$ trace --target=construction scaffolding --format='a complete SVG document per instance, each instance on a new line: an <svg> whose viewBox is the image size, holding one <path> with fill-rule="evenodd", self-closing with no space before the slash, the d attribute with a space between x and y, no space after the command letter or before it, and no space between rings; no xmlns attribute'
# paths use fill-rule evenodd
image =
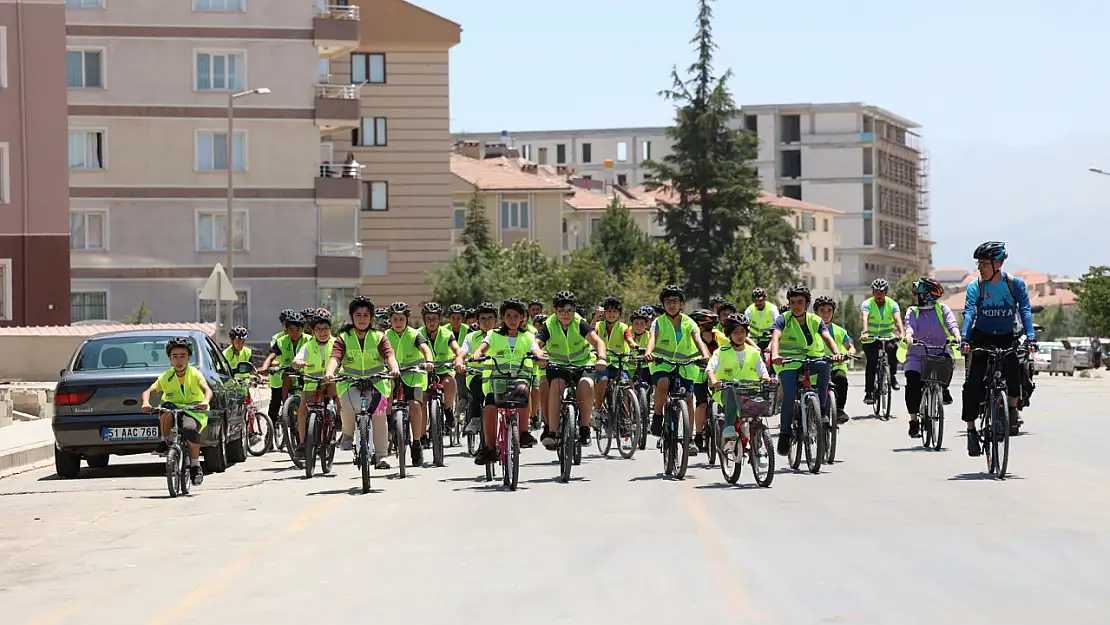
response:
<svg viewBox="0 0 1110 625"><path fill-rule="evenodd" d="M918 173L916 186L917 196L918 234L919 242L918 246L920 270L924 273L930 273L933 267L932 256L932 247L934 243L931 237L930 216L929 175L930 166L929 153L926 149L919 152Z"/></svg>

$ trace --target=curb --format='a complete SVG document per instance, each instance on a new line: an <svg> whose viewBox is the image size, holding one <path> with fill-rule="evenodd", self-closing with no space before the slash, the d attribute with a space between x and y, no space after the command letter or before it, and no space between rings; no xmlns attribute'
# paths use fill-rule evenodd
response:
<svg viewBox="0 0 1110 625"><path fill-rule="evenodd" d="M0 478L6 477L44 466L47 463L53 461L55 446L53 440L30 445L4 452L0 456Z"/></svg>

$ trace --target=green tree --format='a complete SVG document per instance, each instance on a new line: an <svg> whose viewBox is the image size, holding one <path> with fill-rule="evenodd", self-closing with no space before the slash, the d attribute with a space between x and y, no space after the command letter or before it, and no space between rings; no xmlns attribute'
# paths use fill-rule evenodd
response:
<svg viewBox="0 0 1110 625"><path fill-rule="evenodd" d="M1078 309L1089 329L1098 336L1105 336L1110 335L1110 266L1091 266L1087 272L1081 277L1075 289Z"/></svg>
<svg viewBox="0 0 1110 625"><path fill-rule="evenodd" d="M536 298L547 302L559 288L559 263L545 254L536 240L523 240L517 242L510 248L503 250L500 257L500 292L505 297L517 297L527 301Z"/></svg>
<svg viewBox="0 0 1110 625"><path fill-rule="evenodd" d="M902 311L904 311L913 304L913 283L919 278L914 272L905 272L893 286L890 295L899 305Z"/></svg>
<svg viewBox="0 0 1110 625"><path fill-rule="evenodd" d="M744 227L753 223L761 193L759 175L752 163L757 155L757 139L752 133L730 127L740 112L728 88L729 70L718 76L713 67L715 47L712 30L712 0L698 0L697 32L691 41L697 49L697 59L687 70L687 77L681 76L676 68L672 70L672 87L660 93L676 105L675 125L666 131L673 144L672 152L660 162L645 163L653 175L648 188L664 188L674 192L678 200L662 207L660 214L667 238L677 250L691 296L704 302L715 293L728 291L733 285L733 277L737 272L736 261L752 262L753 254L730 258L737 250L733 243L739 238L747 240L765 237L764 232ZM770 259L772 265L793 268L790 257ZM796 246L796 233L790 231L789 240Z"/></svg>
<svg viewBox="0 0 1110 625"><path fill-rule="evenodd" d="M613 197L605 212L599 221L594 245L597 257L608 270L620 278L627 276L632 265L638 261L646 259L651 249L649 236L636 224L629 211L617 197Z"/></svg>
<svg viewBox="0 0 1110 625"><path fill-rule="evenodd" d="M141 302L139 308L135 310L132 314L125 318L124 322L130 324L138 325L154 323L154 320L147 306L145 297Z"/></svg>
<svg viewBox="0 0 1110 625"><path fill-rule="evenodd" d="M686 279L680 255L676 247L671 243L665 240L657 240L652 243L650 251L650 257L647 263L647 270L651 281L662 285L675 284L684 284ZM652 301L658 300L658 292Z"/></svg>
<svg viewBox="0 0 1110 625"><path fill-rule="evenodd" d="M844 328L857 344L862 330L859 307L853 295L849 295L847 299L839 302L833 317L833 322Z"/></svg>
<svg viewBox="0 0 1110 625"><path fill-rule="evenodd" d="M623 302L625 316L641 306L657 302L659 293L666 284L655 280L645 266L640 261L636 261L628 269L626 276L620 282L617 294Z"/></svg>
<svg viewBox="0 0 1110 625"><path fill-rule="evenodd" d="M500 293L498 275L501 249L493 237L483 198L476 189L467 206L464 230L461 235L465 248L452 262L431 272L430 277L434 299L444 305L459 303L465 306L472 307L483 301L495 300Z"/></svg>
<svg viewBox="0 0 1110 625"><path fill-rule="evenodd" d="M724 292L732 293L733 300L748 301L752 289L762 287L770 294L776 293L796 283L799 277L797 269L803 262L797 243L798 234L791 222L787 220L791 211L761 202L751 211L748 223L744 229L750 236L737 238L730 247L727 257L734 268L730 288Z"/></svg>
<svg viewBox="0 0 1110 625"><path fill-rule="evenodd" d="M1087 336L1090 331L1082 314L1074 308L1059 306L1048 306L1040 313L1034 315L1034 321L1046 328L1038 336L1042 341L1053 341L1072 336Z"/></svg>
<svg viewBox="0 0 1110 625"><path fill-rule="evenodd" d="M580 303L586 312L587 318L592 318L593 311L600 301L608 296L619 292L619 284L615 278L598 259L595 252L590 248L581 248L571 253L569 262L559 267L557 281L559 285L555 290L568 290L576 294ZM549 299L553 293L544 298Z"/></svg>

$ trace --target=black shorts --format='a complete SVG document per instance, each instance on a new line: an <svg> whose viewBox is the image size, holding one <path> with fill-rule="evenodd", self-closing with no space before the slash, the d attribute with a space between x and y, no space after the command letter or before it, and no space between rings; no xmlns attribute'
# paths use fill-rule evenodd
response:
<svg viewBox="0 0 1110 625"><path fill-rule="evenodd" d="M573 372L561 369L548 369L546 375L549 385L556 380L562 380L566 382L568 386L577 384L577 383L583 376L583 372Z"/></svg>
<svg viewBox="0 0 1110 625"><path fill-rule="evenodd" d="M702 405L707 403L709 398L708 386L708 382L693 383L694 391L694 395L697 405Z"/></svg>
<svg viewBox="0 0 1110 625"><path fill-rule="evenodd" d="M417 387L413 387L403 383L404 382L399 382L396 387L400 389L404 401L410 402L415 401L421 401L424 394L424 390Z"/></svg>

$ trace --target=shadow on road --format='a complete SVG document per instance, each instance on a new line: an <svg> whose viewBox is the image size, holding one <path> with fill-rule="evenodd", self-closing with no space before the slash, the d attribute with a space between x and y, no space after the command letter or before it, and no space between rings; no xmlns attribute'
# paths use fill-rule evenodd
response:
<svg viewBox="0 0 1110 625"><path fill-rule="evenodd" d="M752 489L759 490L761 489L758 484L750 483L744 483L730 484L726 482L717 482L695 486L695 489L708 489L712 490L721 489Z"/></svg>
<svg viewBox="0 0 1110 625"><path fill-rule="evenodd" d="M504 486L500 480L495 481L474 486L466 487L452 488L453 492L493 493L509 493L513 491ZM517 490L529 490L528 488L518 484Z"/></svg>
<svg viewBox="0 0 1110 625"><path fill-rule="evenodd" d="M121 478L136 477L149 477L164 476L166 469L165 461L153 461L148 463L137 463L113 465L99 469L86 467L82 468L77 478L72 478L64 481L74 481L88 479ZM51 474L40 478L36 481L62 481L58 474Z"/></svg>
<svg viewBox="0 0 1110 625"><path fill-rule="evenodd" d="M1026 478L1017 475L1009 474L1000 479L984 471L984 472L969 473L959 474L948 478L948 481L996 481L1021 480Z"/></svg>
<svg viewBox="0 0 1110 625"><path fill-rule="evenodd" d="M551 476L544 478L536 478L528 480L521 480L521 483L530 483L534 484L543 483L562 483L561 476ZM572 482L590 482L588 478L581 476L572 476L569 481Z"/></svg>
<svg viewBox="0 0 1110 625"><path fill-rule="evenodd" d="M354 486L347 489L335 489L306 493L307 496L334 495L345 494L354 496L363 494L360 486ZM375 494L384 492L384 489L379 489L371 488L368 494Z"/></svg>
<svg viewBox="0 0 1110 625"><path fill-rule="evenodd" d="M928 448L920 446L913 446L915 447L897 448L892 449L892 452L933 452L932 448ZM948 448L942 447L940 451L946 451Z"/></svg>

